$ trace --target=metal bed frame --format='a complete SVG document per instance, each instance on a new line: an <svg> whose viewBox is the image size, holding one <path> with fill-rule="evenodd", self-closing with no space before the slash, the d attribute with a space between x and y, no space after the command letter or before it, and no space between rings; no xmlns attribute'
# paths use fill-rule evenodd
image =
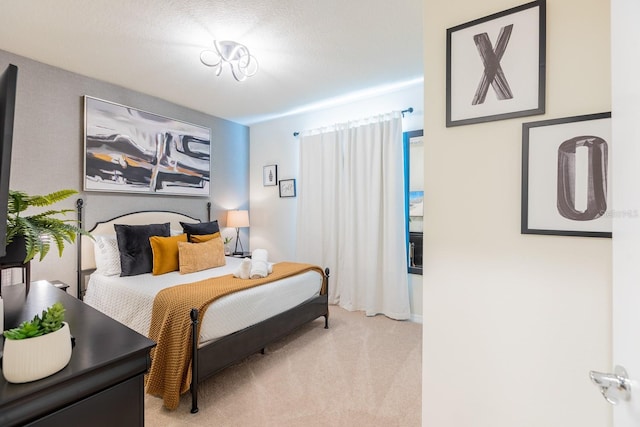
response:
<svg viewBox="0 0 640 427"><path fill-rule="evenodd" d="M328 330L328 320L329 316L328 303L329 269L325 267L324 274L324 292L299 305L254 325L241 330L206 345L198 347L198 310L194 308L190 310L191 326L191 341L192 373L190 391L192 403L191 408L191 413L198 413L198 386L201 381L259 351L264 354L266 346L289 334L299 327L320 317L325 317L324 328ZM84 296L85 278L94 269L82 270L82 239L78 238L77 281L78 299ZM76 203L79 227L83 228L82 213L84 204L83 199L78 199ZM210 221L211 203L207 202L207 220Z"/></svg>

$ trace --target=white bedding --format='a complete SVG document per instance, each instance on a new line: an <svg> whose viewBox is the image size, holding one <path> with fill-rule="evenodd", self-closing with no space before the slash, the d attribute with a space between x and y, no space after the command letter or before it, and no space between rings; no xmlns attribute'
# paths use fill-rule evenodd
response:
<svg viewBox="0 0 640 427"><path fill-rule="evenodd" d="M231 294L214 301L205 312L200 332L200 345L240 330L294 307L319 294L323 277L317 271L310 271L305 273ZM143 335L148 336L154 297L159 291L166 287L193 282L211 277L233 274L242 260L234 257L226 257L226 265L224 266L184 275L174 272L156 276L149 274L125 277L109 276L93 273L90 278L84 300L88 304Z"/></svg>

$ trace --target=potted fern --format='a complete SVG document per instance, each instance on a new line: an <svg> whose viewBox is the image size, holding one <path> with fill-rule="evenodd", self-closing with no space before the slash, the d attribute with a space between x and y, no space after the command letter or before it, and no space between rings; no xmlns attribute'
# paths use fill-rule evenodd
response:
<svg viewBox="0 0 640 427"><path fill-rule="evenodd" d="M65 308L60 302L56 302L31 320L22 322L18 327L3 332L5 339L2 360L2 372L7 382L14 383L25 383L46 377L63 369L70 362L72 347L69 326L64 320Z"/></svg>
<svg viewBox="0 0 640 427"><path fill-rule="evenodd" d="M41 261L48 253L52 244L56 245L60 257L64 249L65 242L74 243L77 234L88 234L76 226L77 220L63 219L59 217L75 210L71 209L48 209L38 213L27 215L25 211L30 208L45 208L67 198L72 195L77 194L76 190L65 189L44 195L29 196L26 192L11 190L9 192L7 226L7 256L0 258L0 264L26 263L38 255Z"/></svg>

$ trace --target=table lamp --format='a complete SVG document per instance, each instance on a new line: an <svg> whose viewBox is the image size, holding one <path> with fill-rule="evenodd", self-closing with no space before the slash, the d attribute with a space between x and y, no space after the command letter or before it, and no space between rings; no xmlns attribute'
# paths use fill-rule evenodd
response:
<svg viewBox="0 0 640 427"><path fill-rule="evenodd" d="M227 227L232 227L236 228L236 242L234 251L234 255L240 255L244 253L243 249L242 244L240 240L239 233L239 228L244 227L250 227L249 221L248 212L247 210L230 210L227 214ZM240 251L238 251L238 244L240 244Z"/></svg>

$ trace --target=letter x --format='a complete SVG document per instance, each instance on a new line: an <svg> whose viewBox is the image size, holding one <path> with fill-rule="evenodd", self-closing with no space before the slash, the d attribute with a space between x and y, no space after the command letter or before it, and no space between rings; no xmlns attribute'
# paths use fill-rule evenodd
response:
<svg viewBox="0 0 640 427"><path fill-rule="evenodd" d="M513 98L513 95L500 64L501 59L504 54L512 32L513 24L501 28L496 44L495 52L487 33L476 34L473 38L484 65L484 71L471 105L475 105L484 103L488 90L490 84L493 88L499 100L509 99Z"/></svg>

